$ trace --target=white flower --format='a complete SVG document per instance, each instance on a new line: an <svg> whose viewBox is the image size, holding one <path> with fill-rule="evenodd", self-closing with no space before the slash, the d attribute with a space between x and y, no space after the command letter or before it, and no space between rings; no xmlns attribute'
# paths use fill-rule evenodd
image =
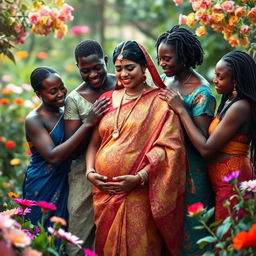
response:
<svg viewBox="0 0 256 256"><path fill-rule="evenodd" d="M256 180L250 180L248 181L244 181L240 183L240 188L243 192L245 190L247 191L256 192Z"/></svg>

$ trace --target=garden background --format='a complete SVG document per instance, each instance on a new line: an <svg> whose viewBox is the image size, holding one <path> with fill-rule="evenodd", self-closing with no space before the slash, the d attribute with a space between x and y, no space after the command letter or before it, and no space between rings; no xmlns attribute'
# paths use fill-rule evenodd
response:
<svg viewBox="0 0 256 256"><path fill-rule="evenodd" d="M15 33L7 35L3 25L7 18L7 28L17 29L16 23L19 19L27 19L27 14L33 10L28 8L31 3L40 5L44 3L49 6L53 3L63 5L63 0L43 1L0 1L1 16L0 21L0 150L0 211L4 209L4 205L8 192L14 192L21 195L23 177L29 160L30 152L24 137L24 120L26 116L39 102L29 84L29 77L31 72L35 67L43 65L51 66L59 72L69 92L81 82L74 57L74 48L81 41L87 39L94 39L100 42L109 58L108 66L109 72L114 72L112 61L112 53L115 46L121 41L131 39L142 43L152 56L153 60L157 64L156 58L155 43L159 34L179 23L197 33L205 52L204 64L196 69L212 83L214 72L214 66L221 56L235 48L247 51L255 58L255 33L256 15L255 0L229 1L218 1L202 0L198 1L144 0L137 1L129 0L66 0L66 3L73 7L72 16L65 23L68 29L64 26L63 35L57 37L65 36L61 39L56 38L52 32L44 36L35 34L39 32L28 20L23 20L24 32L26 31L23 44L14 44L10 39L15 37ZM3 8L7 2L24 10L24 17L4 16ZM226 4L225 8L220 6L224 3Z"/></svg>

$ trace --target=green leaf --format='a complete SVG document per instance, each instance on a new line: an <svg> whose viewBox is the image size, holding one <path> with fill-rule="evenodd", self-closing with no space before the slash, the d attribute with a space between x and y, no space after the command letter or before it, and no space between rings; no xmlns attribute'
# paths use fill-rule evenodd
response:
<svg viewBox="0 0 256 256"><path fill-rule="evenodd" d="M55 249L48 247L46 251L50 253L51 253L51 255L59 256L59 254Z"/></svg>
<svg viewBox="0 0 256 256"><path fill-rule="evenodd" d="M13 61L14 64L16 64L14 56L11 51L7 50L3 53L9 58L9 59Z"/></svg>
<svg viewBox="0 0 256 256"><path fill-rule="evenodd" d="M197 241L197 244L199 244L203 242L210 243L216 242L216 238L212 236L207 236Z"/></svg>
<svg viewBox="0 0 256 256"><path fill-rule="evenodd" d="M193 229L197 230L201 230L206 228L203 226L196 226L194 227L193 228Z"/></svg>
<svg viewBox="0 0 256 256"><path fill-rule="evenodd" d="M214 214L215 207L214 207L210 209L206 212L206 213L202 215L202 219L206 224L208 221Z"/></svg>
<svg viewBox="0 0 256 256"><path fill-rule="evenodd" d="M215 253L207 251L208 252L206 252L201 256L215 256Z"/></svg>

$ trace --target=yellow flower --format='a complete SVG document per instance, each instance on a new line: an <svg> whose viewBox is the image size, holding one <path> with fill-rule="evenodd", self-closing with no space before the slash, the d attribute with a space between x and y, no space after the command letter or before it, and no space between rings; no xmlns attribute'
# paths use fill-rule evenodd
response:
<svg viewBox="0 0 256 256"><path fill-rule="evenodd" d="M186 25L190 27L191 27L191 28L195 26L196 22L195 15L195 13L191 13L187 16Z"/></svg>
<svg viewBox="0 0 256 256"><path fill-rule="evenodd" d="M37 1L33 3L33 10L37 11L38 10L40 9L43 4L41 1Z"/></svg>
<svg viewBox="0 0 256 256"><path fill-rule="evenodd" d="M53 3L59 5L63 4L64 2L64 0L52 0Z"/></svg>
<svg viewBox="0 0 256 256"><path fill-rule="evenodd" d="M212 19L214 23L218 24L223 22L225 15L223 13L219 13L213 12L212 15Z"/></svg>
<svg viewBox="0 0 256 256"><path fill-rule="evenodd" d="M231 35L229 32L223 32L224 36L224 39L228 41Z"/></svg>
<svg viewBox="0 0 256 256"><path fill-rule="evenodd" d="M231 16L229 19L229 23L230 25L234 25L238 23L237 22L239 21L239 18L236 16Z"/></svg>
<svg viewBox="0 0 256 256"><path fill-rule="evenodd" d="M17 51L15 54L15 58L21 60L27 58L29 54L28 53L27 51Z"/></svg>
<svg viewBox="0 0 256 256"><path fill-rule="evenodd" d="M21 163L20 159L16 158L15 158L11 160L10 161L10 165L15 166L20 164Z"/></svg>
<svg viewBox="0 0 256 256"><path fill-rule="evenodd" d="M197 36L201 37L202 36L206 35L206 28L203 26L201 26L197 28L195 32Z"/></svg>
<svg viewBox="0 0 256 256"><path fill-rule="evenodd" d="M5 88L3 88L2 91L2 95L9 95L13 93L12 91Z"/></svg>
<svg viewBox="0 0 256 256"><path fill-rule="evenodd" d="M8 195L10 197L14 198L18 198L21 196L13 192L9 192Z"/></svg>

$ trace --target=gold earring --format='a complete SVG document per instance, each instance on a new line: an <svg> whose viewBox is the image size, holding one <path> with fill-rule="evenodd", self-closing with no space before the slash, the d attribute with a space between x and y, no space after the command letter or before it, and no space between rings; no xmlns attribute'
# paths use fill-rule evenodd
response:
<svg viewBox="0 0 256 256"><path fill-rule="evenodd" d="M232 92L233 97L236 98L237 97L237 93L236 86L234 84L234 88Z"/></svg>

